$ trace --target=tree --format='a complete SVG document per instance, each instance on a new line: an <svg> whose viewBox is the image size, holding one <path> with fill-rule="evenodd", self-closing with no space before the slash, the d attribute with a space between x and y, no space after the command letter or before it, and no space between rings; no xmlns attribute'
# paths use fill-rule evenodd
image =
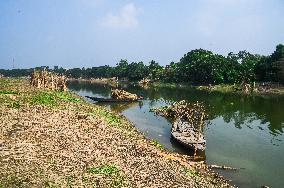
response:
<svg viewBox="0 0 284 188"><path fill-rule="evenodd" d="M162 76L163 67L158 64L158 63L153 60L149 62L148 70L150 79L155 80L159 80L163 77Z"/></svg>
<svg viewBox="0 0 284 188"><path fill-rule="evenodd" d="M127 74L128 62L125 58L125 60L121 59L119 63L117 65L115 69L115 75L118 77L123 78L127 77Z"/></svg>
<svg viewBox="0 0 284 188"><path fill-rule="evenodd" d="M139 63L133 62L132 63L128 65L127 70L127 78L132 81L138 81L144 78L148 75L148 69L146 65L145 66L143 62L137 62Z"/></svg>

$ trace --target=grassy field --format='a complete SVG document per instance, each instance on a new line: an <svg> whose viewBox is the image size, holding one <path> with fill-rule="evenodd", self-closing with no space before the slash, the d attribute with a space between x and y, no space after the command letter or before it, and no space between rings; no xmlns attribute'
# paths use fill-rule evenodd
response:
<svg viewBox="0 0 284 188"><path fill-rule="evenodd" d="M33 88L29 84L28 80L23 79L1 78L0 83L0 169L0 188L13 187L132 187L231 187L227 181L208 170L204 164L189 162L189 157L168 152L161 144L154 140L148 140L140 133L123 117L102 107L88 103L82 98L70 92L59 92Z"/></svg>

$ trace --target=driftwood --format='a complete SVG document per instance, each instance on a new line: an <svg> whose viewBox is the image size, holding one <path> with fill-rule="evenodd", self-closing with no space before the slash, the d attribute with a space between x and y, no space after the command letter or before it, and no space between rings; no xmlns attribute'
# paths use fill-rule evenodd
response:
<svg viewBox="0 0 284 188"><path fill-rule="evenodd" d="M113 89L115 90L111 90L111 96L113 99L124 100L136 100L141 99L143 98L139 96L135 94L134 94L124 91L125 90Z"/></svg>
<svg viewBox="0 0 284 188"><path fill-rule="evenodd" d="M222 165L208 165L208 168L216 169L229 170L239 170L242 168L236 168Z"/></svg>
<svg viewBox="0 0 284 188"><path fill-rule="evenodd" d="M48 72L49 71L43 70L33 70L33 71L30 76L30 84L38 88L44 88L52 90L66 91L67 89L66 84L66 80L65 76L60 76L56 74Z"/></svg>

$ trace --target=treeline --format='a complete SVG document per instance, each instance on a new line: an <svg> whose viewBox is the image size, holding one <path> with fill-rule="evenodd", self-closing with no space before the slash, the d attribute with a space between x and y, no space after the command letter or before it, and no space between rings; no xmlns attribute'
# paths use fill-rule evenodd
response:
<svg viewBox="0 0 284 188"><path fill-rule="evenodd" d="M132 81L138 81L144 78L148 78L155 81L178 83L203 84L213 84L251 82L257 81L262 82L279 82L283 83L284 79L284 45L279 44L271 55L267 56L252 54L246 51L241 51L235 54L231 52L227 56L219 55L207 50L201 49L192 50L186 54L177 62L172 62L168 65L162 66L153 60L147 65L142 62L132 62L130 63L126 60L121 60L115 67L107 66L109 65L89 68L80 68L66 69L56 66L52 69L48 67L37 67L38 69L46 68L53 72L66 75L67 77L78 78L104 78L117 77L120 79L126 79ZM32 69L21 69L5 70L1 69L0 74L7 76L28 76Z"/></svg>

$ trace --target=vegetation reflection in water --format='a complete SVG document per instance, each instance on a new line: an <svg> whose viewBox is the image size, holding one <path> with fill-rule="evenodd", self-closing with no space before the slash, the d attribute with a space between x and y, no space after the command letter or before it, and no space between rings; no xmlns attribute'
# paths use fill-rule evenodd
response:
<svg viewBox="0 0 284 188"><path fill-rule="evenodd" d="M284 163L281 161L284 157L283 131L284 125L284 97L276 96L272 97L244 96L234 94L212 93L195 90L189 87L151 87L144 89L138 86L125 85L119 86L131 92L143 95L146 99L141 102L125 104L101 104L107 106L113 110L123 114L131 121L150 139L155 139L167 148L173 151L193 155L192 151L187 150L171 140L170 135L171 124L163 118L154 116L154 113L148 111L151 108L172 104L173 102L185 99L190 102L201 101L205 104L210 117L204 129L207 142L206 157L204 152L199 154L201 158L209 163L216 163L245 169L238 172L220 172L233 180L233 182L242 187L257 187L257 185L270 185L273 187L283 187L281 180L281 174L284 174ZM87 82L71 81L68 86L69 89L75 91L81 95L91 95L101 97L110 97L110 87L106 85L94 84Z"/></svg>
<svg viewBox="0 0 284 188"><path fill-rule="evenodd" d="M228 123L234 120L236 128L240 129L244 126L251 127L248 123L254 120L259 119L263 125L267 125L272 135L276 136L283 133L284 123L284 97L278 96L242 96L233 94L211 93L209 98L208 95L209 93L205 91L200 91L189 88L183 87L171 88L167 87L142 89L142 87L125 84L119 86L135 93L142 94L149 102L151 108L156 103L162 102L168 104L184 99L191 101L204 101L210 114L210 119L213 119L219 116L223 117L225 122ZM97 96L106 97L110 97L110 86L101 84L91 84L90 82L80 81L73 81L68 85L69 89L76 91L82 90ZM110 107L113 111L122 112L127 109L136 105L143 106L143 102L136 102L138 103L118 104L112 104ZM264 128L258 126L259 130Z"/></svg>

